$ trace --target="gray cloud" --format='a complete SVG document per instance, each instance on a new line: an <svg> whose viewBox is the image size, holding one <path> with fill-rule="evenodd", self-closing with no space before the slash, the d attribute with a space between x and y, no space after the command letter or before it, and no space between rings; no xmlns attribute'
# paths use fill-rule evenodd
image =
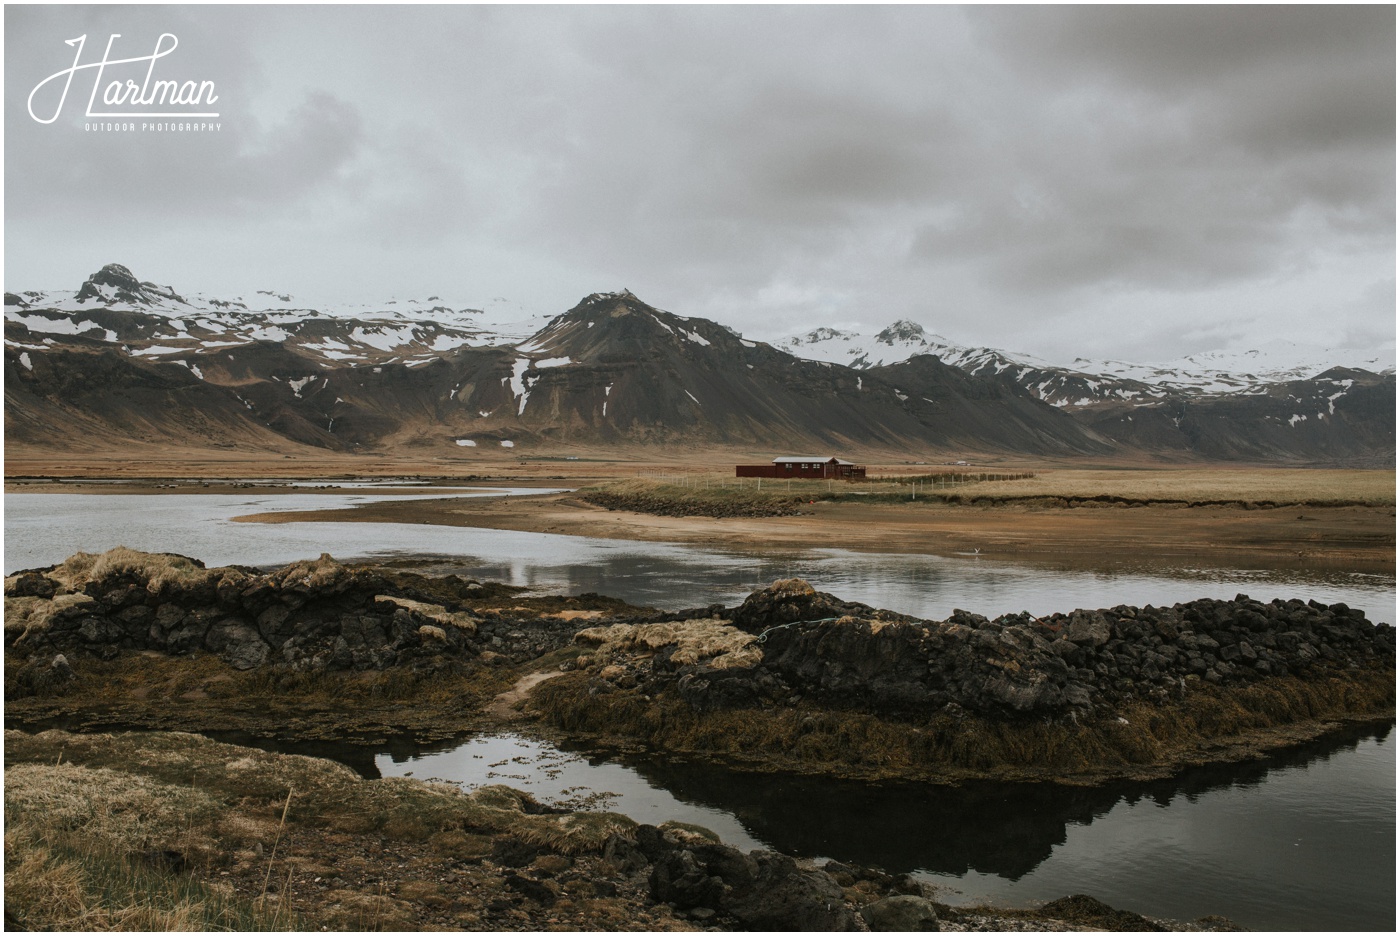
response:
<svg viewBox="0 0 1400 936"><path fill-rule="evenodd" d="M456 292L469 297L508 295L552 313L592 290L625 286L674 311L711 316L762 336L810 324L880 325L911 316L957 339L1052 354L1190 353L1217 343L1308 336L1319 309L1330 309L1339 334L1394 336L1393 293L1367 287L1394 279L1394 9L1389 7L570 7L355 7L6 7L7 288L76 284L98 262L117 260L191 290L277 288L347 296ZM150 45L161 30L180 34L181 68L218 81L228 125L219 135L166 139L98 137L30 121L23 102L34 82L64 65L62 39L84 32Z"/></svg>

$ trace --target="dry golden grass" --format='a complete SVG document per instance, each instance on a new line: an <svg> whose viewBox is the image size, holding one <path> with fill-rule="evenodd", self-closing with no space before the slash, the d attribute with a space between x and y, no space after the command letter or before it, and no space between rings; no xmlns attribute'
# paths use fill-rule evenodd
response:
<svg viewBox="0 0 1400 936"><path fill-rule="evenodd" d="M47 575L70 591L76 591L89 581L99 580L107 576L126 573L148 581L148 589L153 593L158 593L166 583L192 584L211 577L212 571L201 568L188 558L172 554L147 553L120 546L101 554L75 553Z"/></svg>
<svg viewBox="0 0 1400 936"><path fill-rule="evenodd" d="M154 847L177 849L188 856L210 853L213 841L207 831L221 804L206 791L189 785L172 786L147 777L101 768L91 769L68 762L52 765L22 764L6 769L4 797L7 823L13 821L21 825L39 823L56 832L80 832L97 848L119 854L138 853Z"/></svg>
<svg viewBox="0 0 1400 936"><path fill-rule="evenodd" d="M585 629L575 635L576 643L593 647L596 654L602 658L615 653L654 652L668 646L677 647L670 659L681 665L704 663L716 669L752 667L762 661L762 651L755 645L756 638L718 619L710 619L635 625L621 624Z"/></svg>
<svg viewBox="0 0 1400 936"><path fill-rule="evenodd" d="M395 604L395 606L416 612L422 616L439 623L459 629L469 634L474 634L478 623L473 616L465 612L450 612L443 606L390 595L377 595L374 600Z"/></svg>
<svg viewBox="0 0 1400 936"><path fill-rule="evenodd" d="M32 597L4 597L4 626L7 644L21 643L32 635L41 633L47 629L57 615L83 605L96 605L95 599L84 594L60 594L51 599Z"/></svg>
<svg viewBox="0 0 1400 936"><path fill-rule="evenodd" d="M5 903L7 915L26 928L71 931L195 932L217 930L269 931L304 929L295 915L259 907L254 901L239 899L214 886L148 869L118 856L53 843L48 838L6 833Z"/></svg>
<svg viewBox="0 0 1400 936"><path fill-rule="evenodd" d="M1179 470L1054 470L1038 472L1034 478L1013 481L972 484L960 490L966 498L981 495L1028 497L1077 498L1112 497L1135 501L1163 501L1193 503L1251 503L1394 506L1396 482L1395 471L1332 469L1183 469Z"/></svg>
<svg viewBox="0 0 1400 936"><path fill-rule="evenodd" d="M52 763L13 765L5 771L5 902L7 915L28 928L70 930L200 931L214 929L266 930L279 928L277 915L160 864L144 856L178 853L181 861L207 868L217 851L219 822L227 807L206 790L103 767L91 768L56 761ZM300 928L294 918L282 918L281 928Z"/></svg>
<svg viewBox="0 0 1400 936"><path fill-rule="evenodd" d="M53 730L32 735L6 730L7 775L19 778L11 805L11 782L6 785L7 816L12 810L46 816L63 828L91 828L91 835L117 849L167 839L187 824L234 833L237 829L266 838L267 824L255 818L271 810L278 816L286 808L289 819L354 832L377 831L405 841L427 841L438 833L454 830L487 835L504 831L566 853L598 849L610 834L629 831L635 824L624 817L606 813L531 814L534 803L526 793L494 785L465 795L458 786L400 777L365 782L346 766L323 759L273 753L214 742L201 736L176 732L105 734L75 734ZM243 814L238 821L226 825L219 805L232 802L263 803L264 813ZM143 817L138 823L116 818L110 831L103 817ZM190 847L204 848L208 843L195 836ZM296 791L286 807L288 790ZM117 826L126 830L118 840ZM156 801L166 796L168 807Z"/></svg>
<svg viewBox="0 0 1400 936"><path fill-rule="evenodd" d="M309 928L289 914L268 887L300 875L328 872L328 866L287 850L295 831L320 830L323 835L367 834L376 842L425 843L432 854L470 861L490 854L494 836L505 835L563 854L597 853L612 834L630 835L636 824L626 817L605 813L541 813L529 795L502 786L466 794L454 785L399 778L364 781L346 767L329 761L238 747L180 733L73 734L52 730L34 735L5 731L6 911L10 918L30 928L180 930ZM414 904L431 905L434 895L346 889L320 896L314 917L317 926L344 929L412 929ZM212 870L250 862L262 895L250 898L209 883ZM161 855L179 852L179 868L162 864Z"/></svg>

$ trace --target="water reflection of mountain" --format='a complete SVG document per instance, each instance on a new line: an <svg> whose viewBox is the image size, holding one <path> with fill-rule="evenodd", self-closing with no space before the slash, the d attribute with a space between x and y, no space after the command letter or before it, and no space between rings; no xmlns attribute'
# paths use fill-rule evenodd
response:
<svg viewBox="0 0 1400 936"><path fill-rule="evenodd" d="M813 777L744 773L712 765L678 760L627 759L645 778L683 800L733 812L755 837L788 854L829 857L862 865L875 865L894 873L917 870L958 875L971 870L1015 880L1031 872L1065 841L1069 823L1088 824L1122 802L1133 804L1145 798L1165 807L1177 796L1192 797L1216 789L1260 784L1271 771L1302 766L1355 748L1362 740L1387 738L1393 726L1364 725L1348 728L1313 742L1249 763L1198 767L1169 780L1088 788L1043 784L979 783L954 788L922 784L870 784Z"/></svg>

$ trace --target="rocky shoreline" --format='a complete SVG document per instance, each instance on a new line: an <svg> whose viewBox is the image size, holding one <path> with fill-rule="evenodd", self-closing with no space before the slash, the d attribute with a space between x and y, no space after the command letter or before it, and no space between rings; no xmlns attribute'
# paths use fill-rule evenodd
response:
<svg viewBox="0 0 1400 936"><path fill-rule="evenodd" d="M123 918L149 929L531 930L740 930L913 931L1121 929L1197 931L1235 928L1221 917L1183 923L1149 919L1076 894L1031 910L951 907L935 900L933 890L912 877L832 862L816 865L762 849L743 854L702 829L681 824L645 825L615 814L571 812L499 785L465 793L450 785L409 779L365 780L332 762L223 744L195 735L172 733L83 734L6 732L7 929L102 929ZM81 872L60 900L48 891L81 863ZM98 894L82 882L101 874L106 891Z"/></svg>
<svg viewBox="0 0 1400 936"><path fill-rule="evenodd" d="M791 769L859 777L954 781L982 777L1093 782L1114 777L1161 776L1189 763L1254 757L1260 749L1306 738L1344 720L1394 716L1394 630L1344 606L1291 601L1203 600L1173 606L1084 610L1041 618L954 613L947 621L927 621L847 602L792 579L755 592L742 605L659 613L596 596L530 598L506 586L337 563L327 555L270 572L238 567L207 569L190 558L117 550L6 578L5 654L7 719L67 713L158 728L242 727L300 737L348 737L412 726L452 733L491 719L512 685L530 685L508 714L566 733L727 759L757 769ZM429 904L400 901L398 925L496 929L643 928L991 929L1156 928L1167 924L1116 911L1081 896L1018 915L950 909L914 880L832 863L818 868L772 852L740 853L701 829L640 827L622 817L547 820L610 828L583 846L539 848L538 816L562 815L527 798L473 831L470 856L407 836L408 866L440 877ZM7 733L7 763L38 771L58 746L69 769L147 770L154 754L134 752L145 743L211 751L191 735L106 736ZM234 848L203 865L253 886L262 863ZM468 881L497 902L444 896L444 882ZM219 764L272 756L221 752ZM1230 928L1218 920L1169 928ZM307 843L332 833L309 825ZM382 853L393 835L375 830Z"/></svg>
<svg viewBox="0 0 1400 936"><path fill-rule="evenodd" d="M382 670L400 666L418 672L455 660L526 662L569 644L642 647L647 670L628 681L658 679L699 710L779 703L807 697L829 705L893 714L952 709L1003 717L1088 714L1137 697L1157 701L1181 697L1190 679L1217 686L1248 685L1275 675L1313 676L1324 669L1394 668L1395 632L1391 624L1373 624L1358 609L1297 600L1203 599L1166 608L1122 606L1037 617L1025 613L992 619L958 610L947 621L931 622L838 599L794 578L755 592L738 607L651 614L591 595L593 608L522 620L481 606L503 596L481 584L448 577L432 593L389 581L377 570L344 566L327 555L267 573L240 567L209 569L187 557L114 550L101 556L78 555L58 566L6 578L6 658L78 651L107 659L125 651L156 651L167 654L214 653L238 671L273 665L293 672ZM607 612L614 626L605 631L577 625ZM686 634L692 634L690 652L676 654Z"/></svg>
<svg viewBox="0 0 1400 936"><path fill-rule="evenodd" d="M1239 594L1233 601L1202 599L1165 608L1120 606L1105 610L1080 610L1038 618L1026 613L989 618L958 610L946 621L928 622L837 599L792 579L751 595L731 616L735 627L752 634L762 647L762 669L737 685L712 668L692 672L688 694L698 706L758 698L763 676L770 673L792 690L831 703L893 714L950 707L992 716L1058 716L1070 712L1091 713L1137 697L1160 701L1182 697L1189 677L1214 685L1250 685L1273 675L1307 676L1322 666L1349 668L1394 665L1395 631L1390 624L1373 625L1359 609L1296 600L1260 602ZM713 678L708 690L699 690L695 682Z"/></svg>
<svg viewBox="0 0 1400 936"><path fill-rule="evenodd" d="M237 567L207 569L195 559L120 549L98 556L79 554L50 569L25 571L5 579L6 703L63 697L81 685L73 666L156 666L159 659L219 662L253 676L272 694L293 696L299 687L363 686L371 698L430 683L459 702L457 716L506 690L515 675L535 674L527 708L565 732L609 735L690 753L739 754L779 766L885 776L957 780L979 775L1081 780L1172 769L1220 739L1307 723L1382 716L1394 708L1395 632L1343 604L1204 599L1164 608L1123 606L1046 616L1006 615L994 620L959 610L946 621L927 621L838 599L799 580L780 581L749 596L741 605L667 612L635 608L597 595L523 600L510 587L343 565L325 555L269 572Z"/></svg>

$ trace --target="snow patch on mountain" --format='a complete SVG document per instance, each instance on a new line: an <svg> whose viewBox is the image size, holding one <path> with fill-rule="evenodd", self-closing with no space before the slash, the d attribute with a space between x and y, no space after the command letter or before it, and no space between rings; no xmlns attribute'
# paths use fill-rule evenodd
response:
<svg viewBox="0 0 1400 936"><path fill-rule="evenodd" d="M289 378L287 382L289 386L297 398L302 398L302 390L307 384L316 379L314 376L305 376L307 377L293 379Z"/></svg>
<svg viewBox="0 0 1400 936"><path fill-rule="evenodd" d="M901 320L874 334L823 327L783 338L775 346L803 359L841 364L860 370L900 363L922 353L936 356L944 363L979 376L1007 375L1044 401L1060 407L1080 408L1106 401L1158 400L1176 395L1255 394L1267 392L1268 384L1312 378L1334 367L1356 368L1379 373L1395 372L1395 343L1374 350L1308 346L1276 340L1247 351L1211 351L1157 364L1078 358L1064 366L1029 354L957 345L909 320Z"/></svg>
<svg viewBox="0 0 1400 936"><path fill-rule="evenodd" d="M259 341L284 343L331 362L386 363L386 356L411 357L426 364L426 356L448 353L464 347L510 346L534 336L550 319L534 310L498 296L485 302L448 303L435 296L427 300L392 298L381 302L316 304L277 290L259 290L247 297L221 298L198 294L182 296L170 288L140 281L125 267L112 263L88 279L77 292L58 290L6 294L5 321L26 327L31 333L88 337L144 351L159 340L167 350L190 354Z"/></svg>

